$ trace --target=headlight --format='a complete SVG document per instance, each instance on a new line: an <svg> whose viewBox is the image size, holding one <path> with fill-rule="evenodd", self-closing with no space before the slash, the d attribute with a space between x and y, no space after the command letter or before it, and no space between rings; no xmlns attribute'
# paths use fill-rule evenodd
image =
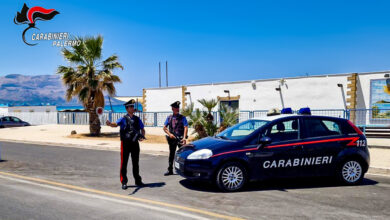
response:
<svg viewBox="0 0 390 220"><path fill-rule="evenodd" d="M210 158L213 154L211 150L207 149L203 149L196 151L190 154L187 158L187 159L191 160L202 159L206 159Z"/></svg>

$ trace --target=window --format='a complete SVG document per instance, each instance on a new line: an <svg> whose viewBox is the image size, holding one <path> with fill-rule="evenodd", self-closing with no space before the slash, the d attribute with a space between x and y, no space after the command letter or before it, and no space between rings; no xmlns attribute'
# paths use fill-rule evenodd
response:
<svg viewBox="0 0 390 220"><path fill-rule="evenodd" d="M268 129L263 136L267 136L271 138L272 142L273 143L298 139L298 120L296 119L288 119L290 120L280 121L278 122Z"/></svg>
<svg viewBox="0 0 390 220"><path fill-rule="evenodd" d="M234 110L238 110L239 108L239 101L237 100L232 100L230 101L220 101L220 109L222 109L222 105L228 106L229 107L233 109Z"/></svg>
<svg viewBox="0 0 390 220"><path fill-rule="evenodd" d="M11 121L16 122L20 122L21 120L20 119L15 117L11 117Z"/></svg>
<svg viewBox="0 0 390 220"><path fill-rule="evenodd" d="M329 120L317 119L312 119L306 118L304 121L305 126L306 130L306 136L307 138L314 137L328 136L335 135L341 135L342 133L339 125L337 122Z"/></svg>
<svg viewBox="0 0 390 220"><path fill-rule="evenodd" d="M217 135L216 137L218 137L226 139L238 140L244 138L249 135L253 133L253 132L267 123L268 123L268 121L256 120L248 120L236 125L229 128Z"/></svg>
<svg viewBox="0 0 390 220"><path fill-rule="evenodd" d="M328 129L333 132L338 135L341 135L342 134L339 124L333 121L325 120L323 120L323 122Z"/></svg>

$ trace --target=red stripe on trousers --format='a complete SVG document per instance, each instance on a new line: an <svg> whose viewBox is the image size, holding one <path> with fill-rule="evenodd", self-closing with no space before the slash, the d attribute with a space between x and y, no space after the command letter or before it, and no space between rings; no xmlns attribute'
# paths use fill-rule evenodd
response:
<svg viewBox="0 0 390 220"><path fill-rule="evenodd" d="M123 158L123 141L121 141L121 157L120 172L120 180L122 184L123 178L122 174L121 170L122 172Z"/></svg>

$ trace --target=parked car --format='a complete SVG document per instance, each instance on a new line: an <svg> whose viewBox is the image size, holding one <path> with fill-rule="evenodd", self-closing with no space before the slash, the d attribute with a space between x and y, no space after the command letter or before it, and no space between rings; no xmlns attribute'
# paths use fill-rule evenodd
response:
<svg viewBox="0 0 390 220"><path fill-rule="evenodd" d="M20 119L16 117L10 116L0 117L0 128L17 127L25 126L29 126L31 125L27 122L23 121Z"/></svg>
<svg viewBox="0 0 390 220"><path fill-rule="evenodd" d="M175 166L177 173L188 179L213 181L222 191L236 191L242 189L247 182L271 178L301 177L308 176L333 176L338 178L342 183L350 185L357 184L362 180L369 167L370 158L365 135L350 121L345 119L332 117L291 114L285 115L281 114L257 119L251 119L238 124L227 129L214 137L208 137L194 142L179 149L175 158Z"/></svg>

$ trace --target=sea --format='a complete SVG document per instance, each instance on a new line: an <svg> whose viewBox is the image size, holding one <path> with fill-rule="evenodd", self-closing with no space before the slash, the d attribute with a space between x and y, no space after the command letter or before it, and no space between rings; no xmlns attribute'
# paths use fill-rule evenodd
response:
<svg viewBox="0 0 390 220"><path fill-rule="evenodd" d="M77 109L81 110L85 108L82 106L56 106L57 111L68 110L73 110ZM115 113L125 113L126 111L124 105L112 105L112 111ZM105 111L111 111L111 107L110 105L106 105L104 108Z"/></svg>
<svg viewBox="0 0 390 220"><path fill-rule="evenodd" d="M379 113L383 113L390 112L390 103L374 103L373 106L377 106L379 109Z"/></svg>

